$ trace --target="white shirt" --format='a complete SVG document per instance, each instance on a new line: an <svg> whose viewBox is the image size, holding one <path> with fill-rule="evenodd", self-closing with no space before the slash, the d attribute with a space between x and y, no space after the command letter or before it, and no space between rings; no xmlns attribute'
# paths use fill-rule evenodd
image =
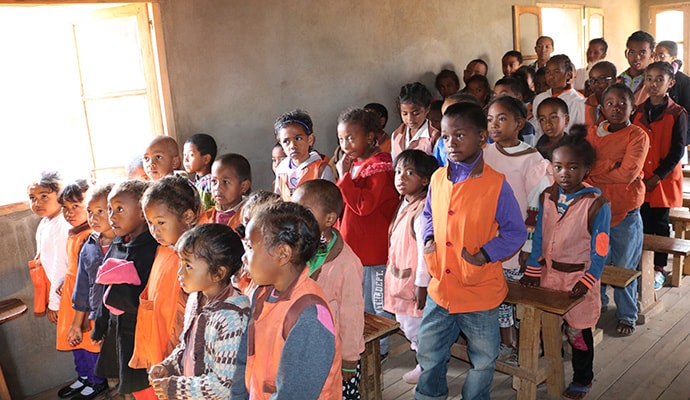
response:
<svg viewBox="0 0 690 400"><path fill-rule="evenodd" d="M72 227L64 218L61 212L59 215L51 219L44 217L40 222L36 231L37 255L40 255L41 263L49 280L51 285L49 295L49 300L48 309L55 311L59 310L60 301L60 297L55 291L64 280L67 268L67 242L68 232Z"/></svg>

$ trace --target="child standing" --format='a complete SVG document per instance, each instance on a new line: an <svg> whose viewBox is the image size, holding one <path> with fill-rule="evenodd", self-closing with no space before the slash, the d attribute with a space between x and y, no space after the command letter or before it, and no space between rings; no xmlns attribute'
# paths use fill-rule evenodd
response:
<svg viewBox="0 0 690 400"><path fill-rule="evenodd" d="M259 286L254 297L250 322L243 340L238 360L243 364L246 360L246 370L239 364L233 383L231 398L247 398L247 390L253 399L283 398L290 399L342 399L342 377L340 344L333 315L327 299L319 285L308 276L307 262L315 256L319 243L319 226L313 215L303 207L294 203L280 203L259 211L253 216L247 228L245 247L250 273L253 280Z"/></svg>
<svg viewBox="0 0 690 400"><path fill-rule="evenodd" d="M463 92L473 95L480 103L484 107L487 105L491 98L492 91L488 80L486 76L480 75L473 75L468 81L466 88L463 89Z"/></svg>
<svg viewBox="0 0 690 400"><path fill-rule="evenodd" d="M183 149L183 165L187 173L194 173L195 175L192 181L199 192L202 204L204 211L211 208L215 205L211 190L211 167L217 155L217 145L213 137L207 134L199 133L191 136L185 141Z"/></svg>
<svg viewBox="0 0 690 400"><path fill-rule="evenodd" d="M601 61L590 68L588 86L592 93L585 99L585 124L588 128L592 126L597 126L605 120L602 110L602 98L604 90L615 83L617 71L613 63L606 61Z"/></svg>
<svg viewBox="0 0 690 400"><path fill-rule="evenodd" d="M545 99L541 102L537 111L537 119L544 134L537 142L535 146L544 159L551 160L551 152L555 145L562 139L565 134L565 129L569 122L568 106L563 100L557 97L550 97Z"/></svg>
<svg viewBox="0 0 690 400"><path fill-rule="evenodd" d="M522 277L522 268L531 250L531 241L535 225L535 218L538 211L539 195L551 183L547 173L550 164L541 156L537 150L518 139L518 134L526 122L526 109L520 100L509 96L504 96L496 99L489 105L487 118L489 133L494 142L484 148L484 162L496 171L505 175L505 179L510 185L518 203L522 218L528 233L527 239L522 245L521 251L503 262L504 273L507 280L516 281ZM517 364L517 344L514 329L514 305L502 304L498 311L501 330L501 347L500 360Z"/></svg>
<svg viewBox="0 0 690 400"><path fill-rule="evenodd" d="M435 81L435 86L440 95L442 99L444 99L453 94L457 93L460 89L460 84L458 75L452 70L444 69L436 76Z"/></svg>
<svg viewBox="0 0 690 400"><path fill-rule="evenodd" d="M282 145L287 158L280 163L276 170L276 184L274 191L282 196L284 201L289 201L295 189L303 182L314 179L326 179L335 182L335 175L328 161L317 152L312 149L316 139L314 135L312 118L305 112L298 109L279 116L274 124L275 132L278 142Z"/></svg>
<svg viewBox="0 0 690 400"><path fill-rule="evenodd" d="M646 69L644 85L650 96L633 116L633 123L646 131L650 144L643 168L645 189L645 199L640 209L643 225L644 233L670 237L669 220L670 207L682 207L683 187L683 176L680 162L685 150L688 115L686 110L671 99L668 94L669 89L675 84L673 67L666 61L651 63ZM664 268L667 264L668 253L654 253L655 284L655 289L661 289L665 280Z"/></svg>
<svg viewBox="0 0 690 400"><path fill-rule="evenodd" d="M84 197L89 188L88 183L84 180L78 180L65 186L59 194L58 200L62 207L63 215L71 227L67 241L67 257L68 265L63 284L59 290L61 294L57 325L57 349L63 351L72 351L75 365L82 386L75 388L71 385L67 388L58 392L58 396L62 398L69 397L83 399L92 398L107 389L106 380L95 375L95 367L99 351L99 346L90 341L77 341L71 337L71 331L75 324L81 334L82 326L88 330L92 328L89 320L84 321L84 313L80 313L81 318L75 321L76 313L73 307L72 299L75 286L80 251L91 231L87 222L87 216L84 204Z"/></svg>
<svg viewBox="0 0 690 400"><path fill-rule="evenodd" d="M419 333L418 361L422 370L415 393L418 398L445 398L448 394L446 375L451 346L462 331L466 336L472 365L462 390L462 397L468 399L488 399L500 343L497 308L504 300L508 290L500 260L510 256L519 250L526 237L525 225L517 202L503 176L484 163L481 148L486 139L487 122L482 107L467 103L451 105L443 115L442 129L449 165L438 169L432 176L423 213L426 227L424 231L425 258L431 279Z"/></svg>
<svg viewBox="0 0 690 400"><path fill-rule="evenodd" d="M148 368L161 362L168 356L179 342L179 337L182 330L185 305L187 301L187 297L180 287L177 280L177 271L180 261L173 248L182 234L196 224L199 207L198 193L191 186L186 178L179 176L167 176L149 186L143 195L141 203L150 233L159 244L147 284L139 297L139 305L133 355L129 363L130 368Z"/></svg>
<svg viewBox="0 0 690 400"><path fill-rule="evenodd" d="M645 185L643 181L643 168L649 145L648 135L639 127L630 123L631 116L635 109L634 96L631 90L623 84L614 84L606 89L603 94L602 111L607 120L596 127L588 127L587 139L596 151L597 157L586 182L600 189L603 195L610 200L611 213L610 246L606 263L635 270L640 262L643 242L643 229L639 208L645 199ZM616 314L618 321L616 330L619 335L626 336L631 335L634 331L638 315L637 300L637 280L633 280L626 288L614 288L614 298L617 308ZM602 285L601 294L602 304L605 308L609 300L605 292L605 285Z"/></svg>
<svg viewBox="0 0 690 400"><path fill-rule="evenodd" d="M251 167L248 160L242 155L233 153L229 153L221 156L213 163L211 185L215 203L215 207L208 210L200 216L199 223L218 223L230 226L233 229L241 223L241 212L246 200L246 194L251 191Z"/></svg>
<svg viewBox="0 0 690 400"><path fill-rule="evenodd" d="M566 334L572 349L573 380L561 396L567 399L583 399L591 388L593 377L594 344L592 332L599 318L601 306L600 291L600 277L608 251L610 218L611 213L608 201L598 189L582 182L594 163L595 153L591 145L585 140L586 130L584 126L576 125L571 132L556 144L552 153L552 170L557 182L542 193L541 201L533 243L533 250L527 262L527 269L521 283L531 286L539 286L569 292L571 297L585 297L584 301L575 306L563 316L566 322Z"/></svg>
<svg viewBox="0 0 690 400"><path fill-rule="evenodd" d="M512 50L505 53L502 58L502 70L504 77L509 77L521 67L523 60L522 54L518 51Z"/></svg>
<svg viewBox="0 0 690 400"><path fill-rule="evenodd" d="M570 120L565 130L568 131L573 124L582 124L585 122L584 111L584 97L570 86L573 79L574 68L568 56L562 54L551 57L546 64L546 82L550 89L536 96L533 101L533 110L538 110L540 102L549 97L558 97L565 101L568 108ZM531 122L536 127L536 141L544 134L535 117Z"/></svg>
<svg viewBox="0 0 690 400"><path fill-rule="evenodd" d="M642 104L649 96L643 83L645 69L653 60L655 45L654 37L649 33L642 31L636 31L627 38L626 45L626 58L629 64L629 68L620 74L618 79L634 93L635 106Z"/></svg>
<svg viewBox="0 0 690 400"><path fill-rule="evenodd" d="M392 134L391 143L392 141L391 156L394 157L407 148L423 150L426 154L431 154L435 143L440 135L440 132L431 126L427 119L432 98L431 94L427 88L418 82L402 85L397 102L401 118L403 122Z"/></svg>
<svg viewBox="0 0 690 400"><path fill-rule="evenodd" d="M384 308L394 314L413 351L418 351L418 332L425 303L430 276L423 258L423 241L424 221L422 213L430 178L438 166L436 159L421 151L408 149L399 154L395 161L395 185L402 198L395 218L390 227L390 242L388 263L385 278ZM410 384L416 384L421 373L421 369L418 363L415 368L403 375L403 381Z"/></svg>
<svg viewBox="0 0 690 400"><path fill-rule="evenodd" d="M378 114L380 123L380 129L376 136L377 143L382 151L390 153L391 151L391 136L384 130L387 124L388 118L388 111L386 107L382 104L378 103L367 103L363 108L367 110L370 110Z"/></svg>
<svg viewBox="0 0 690 400"><path fill-rule="evenodd" d="M145 389L149 386L146 369L135 369L128 366L134 350L134 341L140 294L146 286L157 250L158 244L148 231L141 204L141 198L148 185L142 181L125 181L114 187L108 196L109 221L116 236L106 256L107 260L99 270L96 282L106 286L104 297L98 312L96 325L91 336L94 341L103 342L102 347L106 348L115 344L119 383L118 391L122 394L132 394L137 398L149 398ZM112 359L104 359L102 353L98 361L97 370L110 368L103 363L112 363Z"/></svg>
<svg viewBox="0 0 690 400"><path fill-rule="evenodd" d="M51 323L57 323L58 313L60 302L60 296L56 291L63 282L67 267L67 260L66 247L68 232L71 227L62 214L58 197L61 187L60 174L54 171L44 171L39 180L30 184L27 189L32 212L41 218L36 233L37 254L34 260L29 262L30 273L34 287L34 314L43 316L44 312Z"/></svg>
<svg viewBox="0 0 690 400"><path fill-rule="evenodd" d="M181 262L177 273L182 289L189 294L184 317L183 340L165 360L151 368L149 376L158 398L183 399L187 398L228 399L234 379L241 339L246 331L250 305L247 297L239 294L230 284L230 277L241 268L244 250L239 236L229 227L218 224L204 224L191 229L180 237L176 247Z"/></svg>
<svg viewBox="0 0 690 400"><path fill-rule="evenodd" d="M321 232L321 243L315 256L307 262L310 277L320 285L324 292L334 315L341 346L342 357L343 399L360 399L359 389L360 375L359 354L364 351L363 331L364 327L364 308L362 292L362 263L342 237L341 233L333 227L344 208L343 199L340 190L334 183L324 180L314 180L303 183L294 193L293 201L307 208L315 217Z"/></svg>
<svg viewBox="0 0 690 400"><path fill-rule="evenodd" d="M374 113L363 109L348 109L339 116L337 125L339 143L345 154L339 161L336 166L340 178L337 183L343 195L345 207L340 220L339 228L345 242L349 244L364 266L363 283L364 308L366 312L392 318L383 308L384 284L384 277L388 253L388 228L393 218L398 201L398 197L395 187L390 154L381 152L374 139L378 124ZM381 340L381 354L385 356L388 350L387 337Z"/></svg>
<svg viewBox="0 0 690 400"><path fill-rule="evenodd" d="M143 163L144 169L147 175L152 181L156 181L164 176L173 174L181 165L178 146L176 141L172 137L166 136L156 136L150 143L146 149L143 156Z"/></svg>

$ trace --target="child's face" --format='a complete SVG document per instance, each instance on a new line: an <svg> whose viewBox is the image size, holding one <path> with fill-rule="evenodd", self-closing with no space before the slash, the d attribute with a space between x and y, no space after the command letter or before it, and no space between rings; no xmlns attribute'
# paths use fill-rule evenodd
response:
<svg viewBox="0 0 690 400"><path fill-rule="evenodd" d="M589 170L584 164L581 158L575 153L571 147L567 146L563 146L555 149L552 154L552 168L555 181L561 187L565 193L574 193L582 189L585 186L581 183Z"/></svg>
<svg viewBox="0 0 690 400"><path fill-rule="evenodd" d="M240 181L233 167L228 165L223 165L216 161L213 165L211 175L211 190L217 207L223 211L231 209L241 202L243 194L249 189L250 181Z"/></svg>
<svg viewBox="0 0 690 400"><path fill-rule="evenodd" d="M516 116L509 110L500 103L495 103L489 108L487 118L489 134L493 141L505 147L512 147L518 144L518 133L524 126L524 119Z"/></svg>
<svg viewBox="0 0 690 400"><path fill-rule="evenodd" d="M598 43L594 43L589 45L586 53L587 63L592 63L597 61L602 60L606 57L606 53L602 44Z"/></svg>
<svg viewBox="0 0 690 400"><path fill-rule="evenodd" d="M502 71L505 76L512 76L512 74L520 68L520 63L516 57L512 56L507 56L502 59Z"/></svg>
<svg viewBox="0 0 690 400"><path fill-rule="evenodd" d="M212 275L209 269L208 263L204 260L193 255L182 252L179 254L180 260L180 265L177 273L180 285L184 292L189 294L201 291L202 292L206 291L219 285L220 279Z"/></svg>
<svg viewBox="0 0 690 400"><path fill-rule="evenodd" d="M466 119L457 117L450 117L444 116L442 120L442 138L448 159L454 162L471 163L476 159L479 154L481 147L486 140L486 131L480 131Z"/></svg>
<svg viewBox="0 0 690 400"><path fill-rule="evenodd" d="M499 85L495 85L493 93L494 93L494 97L511 96L513 96L513 92L510 86L511 85L500 84Z"/></svg>
<svg viewBox="0 0 690 400"><path fill-rule="evenodd" d="M542 130L546 136L552 139L556 139L563 136L566 127L569 122L569 115L564 113L560 108L552 104L543 104L539 106L537 118Z"/></svg>
<svg viewBox="0 0 690 400"><path fill-rule="evenodd" d="M565 66L563 62L555 61L549 61L546 65L545 76L546 80L546 84L553 90L559 90L565 88L570 80L572 79L572 72L566 72Z"/></svg>
<svg viewBox="0 0 690 400"><path fill-rule="evenodd" d="M279 252L274 249L269 249L266 244L258 226L251 220L247 227L246 234L246 238L244 242L245 248L245 254L250 275L253 281L258 285L265 285L275 283L276 277L279 274L282 263Z"/></svg>
<svg viewBox="0 0 690 400"><path fill-rule="evenodd" d="M432 110L430 110L427 116L427 118L432 127L433 127L440 131L441 127L440 126L442 115L440 110L436 109Z"/></svg>
<svg viewBox="0 0 690 400"><path fill-rule="evenodd" d="M534 86L535 94L538 94L546 91L550 88L549 87L546 82L546 76L544 75L536 75L534 79Z"/></svg>
<svg viewBox="0 0 690 400"><path fill-rule="evenodd" d="M477 81L473 81L468 84L467 93L473 96L483 105L485 105L489 94L489 89L481 82Z"/></svg>
<svg viewBox="0 0 690 400"><path fill-rule="evenodd" d="M108 208L107 195L91 199L87 204L86 212L89 225L96 233L109 233L113 234L108 218Z"/></svg>
<svg viewBox="0 0 690 400"><path fill-rule="evenodd" d="M281 145L286 155L291 158L296 165L300 165L302 162L306 161L309 156L310 149L313 145L315 139L314 135L308 135L303 127L297 124L293 123L285 126L279 130L278 137L278 141Z"/></svg>
<svg viewBox="0 0 690 400"><path fill-rule="evenodd" d="M627 45L626 53L626 57L630 66L631 71L635 76L643 73L646 68L652 60L653 53L648 42L629 41Z"/></svg>
<svg viewBox="0 0 690 400"><path fill-rule="evenodd" d="M417 171L411 163L407 165L402 165L402 163L398 163L395 168L395 187L399 194L405 196L414 196L424 191L425 187L429 184L429 179L421 176L417 172Z"/></svg>
<svg viewBox="0 0 690 400"><path fill-rule="evenodd" d="M318 223L320 232L323 234L331 229L337 218L337 215L325 211L317 195L311 195L302 190L298 187L293 196L292 197L292 201L303 206L313 214Z"/></svg>
<svg viewBox="0 0 690 400"><path fill-rule="evenodd" d="M178 154L172 152L169 145L162 141L151 143L143 155L143 165L147 175L153 181L157 181L167 175L171 175L180 165L180 159Z"/></svg>
<svg viewBox="0 0 690 400"><path fill-rule="evenodd" d="M63 201L62 208L63 215L65 219L74 227L76 227L86 222L87 222L87 214L85 206L83 202Z"/></svg>
<svg viewBox="0 0 690 400"><path fill-rule="evenodd" d="M275 175L275 173L277 168L281 161L286 158L286 154L281 146L275 146L272 150L271 155L272 169Z"/></svg>
<svg viewBox="0 0 690 400"><path fill-rule="evenodd" d="M553 42L549 39L543 38L538 40L535 47L535 51L539 60L544 61L549 59L551 54L553 51Z"/></svg>
<svg viewBox="0 0 690 400"><path fill-rule="evenodd" d="M459 85L451 77L447 77L439 80L438 84L439 84L438 90L442 97L445 98L459 91Z"/></svg>
<svg viewBox="0 0 690 400"><path fill-rule="evenodd" d="M202 156L195 145L191 143L185 143L183 149L183 164L185 171L189 173L193 173L204 174L207 170L208 165L210 161L210 153Z"/></svg>
<svg viewBox="0 0 690 400"><path fill-rule="evenodd" d="M349 157L360 161L366 158L371 154L374 135L374 133L372 132L367 133L359 123L347 122L343 122L338 124L337 130L339 143L340 147Z"/></svg>
<svg viewBox="0 0 690 400"><path fill-rule="evenodd" d="M153 201L148 203L144 210L145 218L150 232L159 244L166 246L171 246L176 244L179 238L191 225L194 214L194 210L188 210L184 212L181 219L176 213L172 212L164 202L158 201Z"/></svg>
<svg viewBox="0 0 690 400"><path fill-rule="evenodd" d="M610 131L617 131L629 125L630 117L635 110L635 106L624 92L618 89L608 90L603 99L602 112L611 125L610 126Z"/></svg>
<svg viewBox="0 0 690 400"><path fill-rule="evenodd" d="M40 217L47 217L51 219L58 215L62 209L57 199L57 193L47 188L40 186L37 184L33 184L28 187L28 192L30 203L30 207L33 213Z"/></svg>
<svg viewBox="0 0 690 400"><path fill-rule="evenodd" d="M652 98L656 97L657 98L665 96L668 91L673 85L675 82L673 78L664 73L661 69L657 68L653 68L645 72L645 77L644 84Z"/></svg>
<svg viewBox="0 0 690 400"><path fill-rule="evenodd" d="M400 110L401 118L404 124L413 132L419 130L424 123L427 117L429 111L429 107L422 107L418 105L410 103L401 103L400 106Z"/></svg>
<svg viewBox="0 0 690 400"><path fill-rule="evenodd" d="M486 76L487 72L483 64L476 62L468 64L466 68L463 73L463 81L466 83L472 76L477 75L481 75Z"/></svg>
<svg viewBox="0 0 690 400"><path fill-rule="evenodd" d="M590 88L598 101L601 102L602 100L601 98L605 89L611 85L615 83L616 77L610 74L610 72L605 68L598 68L595 66L590 70L589 77L589 82Z"/></svg>
<svg viewBox="0 0 690 400"><path fill-rule="evenodd" d="M654 61L664 61L670 63L676 59L677 58L672 56L667 48L663 46L658 46L658 44L655 48L654 53Z"/></svg>
<svg viewBox="0 0 690 400"><path fill-rule="evenodd" d="M121 192L109 197L108 204L109 221L113 231L116 236L125 236L130 235L135 237L146 230L146 222L138 198L127 192Z"/></svg>

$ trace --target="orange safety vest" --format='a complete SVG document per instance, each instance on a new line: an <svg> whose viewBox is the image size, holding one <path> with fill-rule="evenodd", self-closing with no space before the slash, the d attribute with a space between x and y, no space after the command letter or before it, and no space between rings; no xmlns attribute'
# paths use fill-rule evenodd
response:
<svg viewBox="0 0 690 400"><path fill-rule="evenodd" d="M280 294L278 300L274 303L266 302L273 290L272 286L260 287L256 295L255 308L248 326L248 342L246 372L245 376L246 386L253 400L268 399L276 390L276 376L286 338L303 310L311 305L320 304L328 308L335 327L336 326L332 311L319 285L308 276L308 268L305 268L296 280L292 283L290 287ZM319 399L342 399L342 378L340 345L338 335L335 331L336 350L330 370L320 394ZM305 359L305 368L309 362ZM311 373L306 368L304 373Z"/></svg>
<svg viewBox="0 0 690 400"><path fill-rule="evenodd" d="M130 368L148 368L161 362L168 356L180 341L179 337L183 327L187 296L182 290L177 278L177 273L180 261L176 252L172 248L158 246L149 277L148 283L140 295L135 334L133 355L129 363Z"/></svg>
<svg viewBox="0 0 690 400"><path fill-rule="evenodd" d="M480 266L471 265L463 259L461 254L464 247L470 254L475 254L487 243L497 235L499 226L495 219L498 201L505 177L485 164L481 158L465 180L454 185L448 178L448 167L439 168L432 176L430 185L432 216L436 249L433 253L424 255L431 278L428 288L428 293L436 303L451 313L461 313L487 310L497 307L506 297L508 290L501 261L490 262Z"/></svg>

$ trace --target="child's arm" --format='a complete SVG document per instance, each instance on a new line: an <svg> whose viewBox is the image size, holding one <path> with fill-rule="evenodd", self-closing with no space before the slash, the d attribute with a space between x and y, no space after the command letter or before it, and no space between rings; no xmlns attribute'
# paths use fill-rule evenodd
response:
<svg viewBox="0 0 690 400"><path fill-rule="evenodd" d="M526 269L523 278L520 279L520 283L526 286L540 286L540 281L542 266L540 262L542 255L543 248L542 247L542 234L543 208L540 203L538 210L538 213L536 217L536 222L532 240L532 250L526 262Z"/></svg>
<svg viewBox="0 0 690 400"><path fill-rule="evenodd" d="M355 375L360 352L364 349L364 341L363 337L364 329L364 303L362 291L363 269L361 262L353 255L356 261L343 266L341 296L339 307L339 332L341 340L343 379L348 380Z"/></svg>
<svg viewBox="0 0 690 400"><path fill-rule="evenodd" d="M584 295L600 278L608 254L609 246L609 234L611 215L610 205L606 202L600 208L592 222L591 248L590 253L591 263L589 268L584 275L574 286L570 292L570 296L577 297Z"/></svg>
<svg viewBox="0 0 690 400"><path fill-rule="evenodd" d="M85 317L86 313L82 311L75 311L74 317L70 327L68 331L67 341L72 347L76 346L82 342L82 332L87 331L83 325L85 320L89 321Z"/></svg>
<svg viewBox="0 0 690 400"><path fill-rule="evenodd" d="M619 160L611 159L595 163L595 166L590 173L590 178L594 185L603 184L630 183L639 177L648 151L649 140L647 135L640 127L634 134L630 135L623 157ZM602 155L602 151L598 148L597 155Z"/></svg>
<svg viewBox="0 0 690 400"><path fill-rule="evenodd" d="M276 392L272 395L271 400L292 399L318 399L333 363L340 365L340 360L335 360L335 332L330 312L322 305L315 305L305 308L298 318L294 326L288 335L283 348L276 376Z"/></svg>
<svg viewBox="0 0 690 400"><path fill-rule="evenodd" d="M424 246L423 233L426 222L422 213L420 213L415 219L414 224L418 257L417 262L417 267L415 277L415 302L418 310L423 310L425 305L428 285L431 279L424 256Z"/></svg>
<svg viewBox="0 0 690 400"><path fill-rule="evenodd" d="M675 120L672 130L671 145L668 154L660 160L658 167L654 171L653 176L644 178L647 185L647 191L653 190L656 185L670 173L671 173L676 166L680 161L684 153L685 148L688 124L688 118L687 113L684 109Z"/></svg>
<svg viewBox="0 0 690 400"><path fill-rule="evenodd" d="M367 216L375 211L380 207L383 196L388 192L385 188L387 185L393 187L389 174L383 172L374 174L362 179L358 179L358 185L355 184L348 169L338 180L337 185L341 190L346 207L350 208L354 213L360 216Z"/></svg>
<svg viewBox="0 0 690 400"><path fill-rule="evenodd" d="M509 184L504 179L499 197L496 212L495 219L499 226L499 234L488 242L479 251L489 258L486 262L502 260L512 256L520 249L526 239L527 233L520 208L511 188Z"/></svg>

